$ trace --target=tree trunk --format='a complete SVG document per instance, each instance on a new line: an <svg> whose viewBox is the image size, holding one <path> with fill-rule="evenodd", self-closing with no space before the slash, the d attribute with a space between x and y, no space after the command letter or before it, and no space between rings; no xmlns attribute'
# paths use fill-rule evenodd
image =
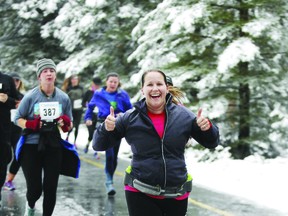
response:
<svg viewBox="0 0 288 216"><path fill-rule="evenodd" d="M246 80L249 75L248 63L246 62L240 62L238 66L240 77L242 77L242 79L240 83L239 84L239 90L238 88L239 96L239 126L238 141L236 145L237 146L232 147L230 152L231 152L233 157L237 159L243 159L248 156L250 155L250 148L248 140L249 140L250 134L250 117L249 113L250 99L250 92L249 85L246 81ZM241 8L239 11L240 15L240 22L245 23L248 21L249 17L248 10L243 4L242 0L237 0L240 4ZM244 34L240 29L239 35L240 33L240 37L245 36L245 32Z"/></svg>

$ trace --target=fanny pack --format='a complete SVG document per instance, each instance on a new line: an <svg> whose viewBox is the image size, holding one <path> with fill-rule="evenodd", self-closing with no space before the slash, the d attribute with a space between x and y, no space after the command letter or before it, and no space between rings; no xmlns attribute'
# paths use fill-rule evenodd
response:
<svg viewBox="0 0 288 216"><path fill-rule="evenodd" d="M175 198L184 194L192 191L192 178L188 173L187 180L184 184L174 187L168 187L162 188L159 186L155 186L147 184L135 178L127 172L127 170L130 166L126 169L126 170L124 182L125 185L128 185L133 187L141 192L151 195L159 196L163 196L166 198Z"/></svg>

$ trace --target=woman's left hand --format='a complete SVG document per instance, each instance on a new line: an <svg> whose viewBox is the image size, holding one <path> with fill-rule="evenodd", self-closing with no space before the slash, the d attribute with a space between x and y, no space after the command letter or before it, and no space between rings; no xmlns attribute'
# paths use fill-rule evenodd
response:
<svg viewBox="0 0 288 216"><path fill-rule="evenodd" d="M199 126L202 131L206 131L210 129L211 125L210 120L209 122L208 118L203 117L202 114L202 109L201 107L198 111L196 121L198 126Z"/></svg>

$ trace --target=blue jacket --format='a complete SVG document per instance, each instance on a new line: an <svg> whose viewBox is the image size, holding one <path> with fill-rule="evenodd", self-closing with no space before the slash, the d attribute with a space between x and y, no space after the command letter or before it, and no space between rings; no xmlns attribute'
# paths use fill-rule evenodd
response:
<svg viewBox="0 0 288 216"><path fill-rule="evenodd" d="M84 117L85 121L88 120L92 120L93 114L94 107L97 106L99 111L98 114L98 118L101 119L105 119L110 113L110 108L111 104L110 103L105 96L105 91L106 87L104 87L94 92L94 94L91 100L88 104L86 112ZM122 89L118 89L116 94L116 98L117 108L114 110L115 114L122 113L123 113L132 108L132 104L131 104L129 95L126 91Z"/></svg>
<svg viewBox="0 0 288 216"><path fill-rule="evenodd" d="M164 134L162 140L159 136L150 119L147 114L145 98L138 102L134 105L135 109L131 109L122 115L118 116L116 120L116 126L114 131L106 131L104 124L97 128L93 138L93 149L97 151L103 151L110 148L116 144L119 139L125 138L127 142L131 147L133 157L131 162L132 170L130 174L135 178L147 184L155 186L159 185L162 187L173 187L181 185L187 180L187 170L184 155L185 147L189 139L193 138L204 147L209 148L215 148L219 143L219 132L217 127L213 123L211 128L207 131L201 131L196 122L196 116L190 110L183 106L176 105L171 102L172 96L168 94L166 100L166 118Z"/></svg>

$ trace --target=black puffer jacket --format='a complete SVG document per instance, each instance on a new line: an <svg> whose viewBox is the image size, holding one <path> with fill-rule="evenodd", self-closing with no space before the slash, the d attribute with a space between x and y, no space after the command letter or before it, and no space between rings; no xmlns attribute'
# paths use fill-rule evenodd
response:
<svg viewBox="0 0 288 216"><path fill-rule="evenodd" d="M110 132L106 131L103 123L94 134L93 143L94 150L98 151L102 151L112 147L119 139L125 137L127 142L131 147L133 154L131 175L135 178L143 182L154 186L159 185L162 187L173 187L181 185L187 180L187 171L184 157L185 145L190 138L194 138L199 143L205 147L210 148L215 148L219 143L219 134L218 129L214 124L209 130L204 132L200 130L196 123L196 116L188 109L183 106L173 104L171 101L171 95L167 94L166 114L165 131L162 139L160 138L147 114L145 99L138 102L134 105L135 109L128 110L125 114L117 117L115 130Z"/></svg>

